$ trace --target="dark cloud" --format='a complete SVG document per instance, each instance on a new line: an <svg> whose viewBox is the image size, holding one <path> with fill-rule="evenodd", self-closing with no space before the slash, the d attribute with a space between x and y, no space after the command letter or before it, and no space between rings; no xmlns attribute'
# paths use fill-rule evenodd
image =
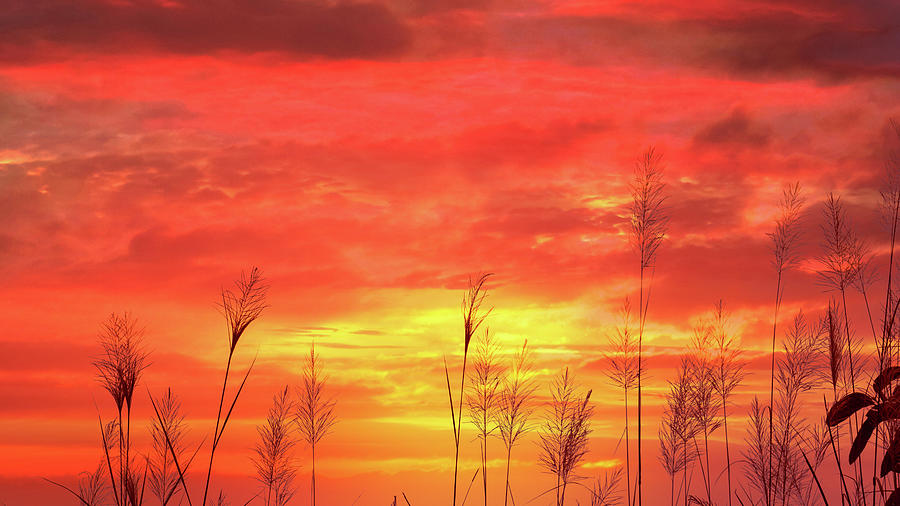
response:
<svg viewBox="0 0 900 506"><path fill-rule="evenodd" d="M97 0L75 3L56 0L39 1L21 0L6 5L0 16L0 30L4 35L0 48L0 60L19 61L54 59L84 51L114 53L155 50L183 54L199 54L226 51L245 53L282 52L297 56L335 58L377 58L395 55L403 51L411 41L408 28L385 6L373 3L271 0L185 0L168 4L146 0L130 2L105 2Z"/></svg>
<svg viewBox="0 0 900 506"><path fill-rule="evenodd" d="M486 9L494 3L493 0L416 0L414 3L414 11L418 14L426 15L448 11L463 10L481 11Z"/></svg>
<svg viewBox="0 0 900 506"><path fill-rule="evenodd" d="M581 65L640 64L661 67L688 66L705 71L753 79L770 79L786 77L812 77L829 82L871 77L900 77L900 54L895 50L900 44L900 9L896 4L874 3L867 7L840 5L824 6L825 12L799 12L795 10L758 8L728 16L705 16L686 9L669 16L648 16L646 12L626 12L613 15L565 16L548 15L508 16L495 26L507 52L556 58Z"/></svg>
<svg viewBox="0 0 900 506"><path fill-rule="evenodd" d="M771 128L754 122L747 112L739 108L734 110L725 117L710 124L698 131L694 138L695 144L722 144L745 145L749 147L761 148L767 145L771 139Z"/></svg>
<svg viewBox="0 0 900 506"><path fill-rule="evenodd" d="M856 17L837 9L824 22L821 17L779 13L771 13L748 19L704 20L702 24L708 34L720 39L722 44L707 44L696 54L696 62L714 64L737 74L763 76L816 74L825 79L838 81L861 77L900 77L900 56L896 50L900 42L900 7L873 4L870 11L860 11ZM697 26L702 22L690 22Z"/></svg>

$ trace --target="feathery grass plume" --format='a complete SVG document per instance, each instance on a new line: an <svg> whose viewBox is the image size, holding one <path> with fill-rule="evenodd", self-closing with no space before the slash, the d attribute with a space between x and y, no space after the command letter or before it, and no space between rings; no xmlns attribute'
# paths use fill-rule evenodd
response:
<svg viewBox="0 0 900 506"><path fill-rule="evenodd" d="M162 506L175 499L179 491L179 474L174 462L175 458L183 461L186 448L186 428L184 424L184 416L181 412L180 402L169 388L161 399L158 405L160 416L153 420L150 431L152 440L152 457L149 462L149 485L151 493L157 498ZM174 456L170 456L170 445Z"/></svg>
<svg viewBox="0 0 900 506"><path fill-rule="evenodd" d="M293 483L296 473L296 467L293 461L293 450L296 444L292 417L295 407L289 396L289 387L286 387L273 397L273 405L269 409L265 423L257 428L259 438L254 448L255 456L251 458L257 473L257 479L265 490L261 494L265 499L265 506L285 506L295 493Z"/></svg>
<svg viewBox="0 0 900 506"><path fill-rule="evenodd" d="M691 379L690 368L687 360L682 359L676 380L670 381L664 410L660 422L658 434L660 449L659 460L670 478L670 505L675 506L675 482L678 472L684 473L680 487L684 492L685 504L689 488L688 469L690 464L696 457L696 452L690 448L689 442L693 439L698 431L696 422L692 415L691 398Z"/></svg>
<svg viewBox="0 0 900 506"><path fill-rule="evenodd" d="M248 274L242 272L239 278L234 282L234 289L222 289L219 306L226 322L228 355L220 398L204 490L202 506L206 506L215 453L233 409L255 362L251 362L240 386L232 399L231 406L223 418L223 409L227 384L234 353L238 343L249 326L260 317L264 309L268 307L266 303L266 295L268 291L268 287L259 268L253 267Z"/></svg>
<svg viewBox="0 0 900 506"><path fill-rule="evenodd" d="M460 382L458 411L455 411L454 402L450 385L449 372L445 358L444 366L455 446L452 505L457 506L457 493L459 450L461 443L461 431L463 416L464 392L466 381L466 369L469 346L472 338L493 308L482 311L482 306L487 295L485 284L492 273L486 273L474 278L470 277L467 290L463 297L461 308L464 330L464 347L462 369Z"/></svg>
<svg viewBox="0 0 900 506"><path fill-rule="evenodd" d="M704 445L703 451L697 450L698 455L702 455L706 461L700 460L701 473L703 477L708 503L712 503L711 491L712 487L709 457L709 437L721 427L722 421L720 414L722 407L716 388L716 367L712 353L714 349L714 327L706 321L699 321L695 327L692 342L692 352L688 360L691 378L690 385L690 395L692 410L692 415L695 420L698 430L697 437L702 436ZM695 448L697 442L695 437Z"/></svg>
<svg viewBox="0 0 900 506"><path fill-rule="evenodd" d="M631 315L630 302L627 297L623 303L621 314L622 322L616 329L615 334L609 337L611 350L606 356L608 367L606 374L612 383L623 391L624 416L624 427L626 458L625 464L626 474L626 492L630 502L631 495L629 418L628 401L629 391L637 384L637 376L642 369L637 362L637 343L631 327Z"/></svg>
<svg viewBox="0 0 900 506"><path fill-rule="evenodd" d="M808 492L811 486L811 476L804 462L800 442L796 434L807 432L810 424L802 417L801 395L812 390L819 384L820 374L818 370L820 363L818 349L821 338L817 329L809 327L803 314L799 312L795 317L786 337L783 348L783 357L779 360L776 381L778 395L774 409L774 452L776 456L774 497L781 500L782 505L791 504L802 504L809 496Z"/></svg>
<svg viewBox="0 0 900 506"><path fill-rule="evenodd" d="M659 433L659 438L661 454L660 459L668 474L670 474L672 499L674 505L674 481L676 473L681 471L683 477L681 486L685 504L688 504L688 497L691 485L690 473L691 464L699 458L699 451L695 440L701 432L701 427L698 422L697 411L694 405L696 388L695 384L696 376L691 358L686 356L681 359L678 375L674 381L669 381L669 387Z"/></svg>
<svg viewBox="0 0 900 506"><path fill-rule="evenodd" d="M728 501L730 506L732 502L731 498L732 482L731 462L728 429L728 404L733 392L741 383L744 377L743 369L746 363L741 359L742 353L739 342L729 327L728 314L726 310L724 301L720 300L716 304L710 326L714 355L712 364L713 370L712 379L713 389L719 398L722 411L722 425L724 430L726 459L726 468L728 483Z"/></svg>
<svg viewBox="0 0 900 506"><path fill-rule="evenodd" d="M747 422L748 426L745 437L745 448L742 452L742 458L740 462L743 464L745 480L747 487L741 487L749 504L758 504L753 498L755 493L761 495L763 503L769 501L771 497L771 488L774 482L771 456L774 452L771 448L772 439L769 433L768 406L761 406L758 398L754 397L751 403Z"/></svg>
<svg viewBox="0 0 900 506"><path fill-rule="evenodd" d="M501 376L501 368L497 360L497 354L498 346L491 334L489 329L485 328L482 339L477 342L472 368L473 374L470 381L466 404L469 409L469 417L476 430L476 435L480 445L481 463L481 471L483 487L484 503L487 506L488 495L487 490L487 447L488 439L498 429L497 418L499 411Z"/></svg>
<svg viewBox="0 0 900 506"><path fill-rule="evenodd" d="M520 437L531 430L530 419L534 411L533 401L536 386L531 375L533 365L530 351L527 346L527 339L523 344L522 348L514 357L512 366L504 378L498 401L496 424L507 453L504 504L506 506L511 493L509 477L511 454L512 449L518 442Z"/></svg>
<svg viewBox="0 0 900 506"><path fill-rule="evenodd" d="M591 506L618 506L622 503L618 495L619 484L622 477L622 469L618 467L611 471L608 470L597 477L591 489Z"/></svg>
<svg viewBox="0 0 900 506"><path fill-rule="evenodd" d="M96 470L92 472L83 471L79 475L79 479L77 490L60 483L46 478L42 478L47 482L62 488L77 499L77 504L84 506L99 506L104 503L106 488L104 474L106 473L104 463L100 462Z"/></svg>
<svg viewBox="0 0 900 506"><path fill-rule="evenodd" d="M295 420L298 425L302 441L311 448L312 460L311 489L311 502L312 506L316 505L315 454L316 446L324 437L330 433L337 420L335 413L336 399L326 396L325 389L328 379L323 370L323 365L315 351L314 344L311 344L309 354L306 359L301 378L301 382L298 393L299 398L296 404L296 411Z"/></svg>
<svg viewBox="0 0 900 506"><path fill-rule="evenodd" d="M143 345L144 330L138 327L135 319L126 312L122 315L112 314L102 323L99 338L103 353L93 364L97 371L98 380L111 396L116 406L117 412L118 431L117 444L118 453L115 458L118 464L117 476L111 482L117 504L125 504L125 492L132 475L130 452L131 447L130 428L133 394L147 365L148 354Z"/></svg>
<svg viewBox="0 0 900 506"><path fill-rule="evenodd" d="M563 506L565 502L565 493L568 485L579 481L583 478L574 473L588 451L588 438L591 432L590 422L594 407L589 404L591 390L582 398L573 376L566 367L554 380L551 386L551 401L546 413L544 422L539 433L540 441L539 465L548 473L555 475L557 482L555 489L556 497L556 506Z"/></svg>
<svg viewBox="0 0 900 506"><path fill-rule="evenodd" d="M821 334L823 338L820 343L820 348L826 364L824 380L832 389L834 401L837 401L839 395L844 391L845 385L844 375L845 355L845 343L842 332L841 317L837 302L832 299L828 303L827 309L820 321Z"/></svg>
<svg viewBox="0 0 900 506"><path fill-rule="evenodd" d="M661 155L651 146L639 159L635 165L634 176L630 186L632 198L631 211L631 229L630 240L639 257L640 265L638 344L638 366L642 365L642 342L650 296L650 290L648 286L646 298L644 292L645 271L650 268L651 276L655 267L656 253L666 235L669 220L664 205L666 200L665 185L662 181L662 170ZM641 506L642 502L641 490L642 466L642 395L641 374L637 379L637 418L638 459L637 466L637 505Z"/></svg>
<svg viewBox="0 0 900 506"><path fill-rule="evenodd" d="M796 252L796 246L800 238L799 223L805 198L801 193L800 183L796 182L783 190L779 214L775 222L775 230L767 235L772 239L773 259L773 266L776 272L776 292L774 305L770 383L769 418L768 436L773 438L773 411L776 368L776 346L778 317L783 295L783 279L785 271L795 266L799 259ZM770 483L766 488L765 505L770 506L775 499L770 495L774 490ZM772 469L772 463L773 455L769 454L768 469ZM770 439L768 449L772 451L774 447Z"/></svg>
<svg viewBox="0 0 900 506"><path fill-rule="evenodd" d="M79 481L79 498L88 506L98 506L104 503L106 488L104 476L104 467L102 461L93 472L83 472Z"/></svg>
<svg viewBox="0 0 900 506"><path fill-rule="evenodd" d="M658 437L660 449L658 457L660 462L670 479L670 505L675 506L675 481L677 474L683 471L686 465L686 456L683 450L679 433L677 418L673 412L669 411L665 411L660 421L660 425L658 431Z"/></svg>
<svg viewBox="0 0 900 506"><path fill-rule="evenodd" d="M169 408L167 416L164 406L153 397L152 393L147 392L155 415L153 426L158 429L158 434L166 449L177 474L176 487L180 483L183 496L189 506L192 504L185 477L202 444L201 443L185 463L184 458L185 453L182 445L184 430L180 422L176 424L174 420L183 420L178 408L173 409ZM170 488L169 501L174 493ZM147 467L152 467L148 458ZM110 438L104 437L104 443ZM177 413L174 417L171 413ZM182 499L179 498L179 505Z"/></svg>
<svg viewBox="0 0 900 506"><path fill-rule="evenodd" d="M129 471L126 476L125 487L125 496L128 504L135 506L140 506L143 502L144 493L146 489L146 484L148 472L148 462L145 456L143 469L139 471L136 464L132 461L126 467Z"/></svg>

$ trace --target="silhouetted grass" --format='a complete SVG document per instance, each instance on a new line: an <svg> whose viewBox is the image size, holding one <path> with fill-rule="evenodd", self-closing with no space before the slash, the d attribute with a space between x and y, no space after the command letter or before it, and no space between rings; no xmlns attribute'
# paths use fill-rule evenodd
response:
<svg viewBox="0 0 900 506"><path fill-rule="evenodd" d="M179 475L169 449L170 444L173 455L183 461L186 448L184 418L180 408L180 403L171 390L167 389L166 393L160 400L158 406L160 416L153 420L150 431L152 439L152 457L150 461L149 484L150 490L163 506L176 498L179 491Z"/></svg>
<svg viewBox="0 0 900 506"><path fill-rule="evenodd" d="M645 271L649 268L651 281L656 257L656 253L663 240L668 229L668 218L664 205L666 199L665 186L662 180L662 172L661 155L651 146L639 159L635 166L634 175L630 188L632 196L631 215L631 231L630 238L633 246L639 257L640 266L638 344L638 366L643 365L643 337L650 297L650 290L644 291ZM638 436L638 463L636 491L638 506L642 506L642 394L641 373L637 376L638 418L637 422Z"/></svg>
<svg viewBox="0 0 900 506"><path fill-rule="evenodd" d="M590 389L583 397L567 367L554 380L550 388L551 400L546 413L544 422L539 433L540 441L539 465L547 472L554 475L557 483L554 488L557 506L564 506L567 486L584 478L575 472L588 451L588 438L591 432L591 418L594 408L589 404L591 393Z"/></svg>
<svg viewBox="0 0 900 506"><path fill-rule="evenodd" d="M531 375L533 365L530 351L525 340L522 348L514 357L512 366L504 377L498 401L497 422L498 431L507 451L506 468L506 479L504 489L504 506L507 506L508 500L512 495L509 480L511 453L513 448L519 441L520 437L531 429L530 420L534 410L533 401L536 386Z"/></svg>
<svg viewBox="0 0 900 506"><path fill-rule="evenodd" d="M617 494L622 475L621 467L613 470L605 472L597 477L591 489L591 506L619 506L621 501Z"/></svg>
<svg viewBox="0 0 900 506"><path fill-rule="evenodd" d="M712 481L709 457L709 437L722 426L722 420L720 414L722 407L716 389L716 367L714 360L713 328L708 322L702 321L695 326L692 342L693 349L688 361L690 380L690 403L692 407L691 414L698 429L694 442L699 461L708 503L712 503ZM702 452L698 447L697 436L702 436L704 446Z"/></svg>
<svg viewBox="0 0 900 506"><path fill-rule="evenodd" d="M483 312L481 307L487 295L485 283L492 274L488 273L469 279L469 286L463 297L461 308L464 330L464 349L459 391L459 400L458 411L455 410L446 358L444 360L445 375L453 430L455 447L452 504L456 506L457 500L457 491L459 452L461 441L461 431L463 415L464 391L466 380L466 367L470 342L480 326L491 311L491 307Z"/></svg>
<svg viewBox="0 0 900 506"><path fill-rule="evenodd" d="M626 496L630 502L632 497L631 492L629 418L628 402L629 392L637 383L639 373L642 369L638 363L637 342L633 334L631 324L631 312L630 301L626 298L623 303L621 314L622 321L610 338L611 352L606 357L608 368L606 375L615 386L622 389L624 409L624 434L626 458L625 462L626 476Z"/></svg>
<svg viewBox="0 0 900 506"><path fill-rule="evenodd" d="M296 444L294 436L295 428L292 417L295 407L289 396L289 389L287 386L273 397L273 406L269 409L265 423L257 428L259 438L255 446L252 460L257 473L257 478L264 490L260 495L265 498L265 506L285 506L292 498L296 490L293 483L296 473L296 467L293 461L293 450Z"/></svg>
<svg viewBox="0 0 900 506"><path fill-rule="evenodd" d="M127 312L122 315L112 314L101 326L99 338L103 353L94 363L101 384L111 396L117 408L117 421L118 435L117 442L118 454L114 457L118 464L118 474L111 484L117 504L140 504L136 488L139 477L132 464L131 453L131 416L134 392L144 370L147 366L147 354L142 343L144 331L137 327L136 321ZM123 407L125 411L123 418Z"/></svg>
<svg viewBox="0 0 900 506"><path fill-rule="evenodd" d="M687 357L683 357L675 380L669 381L669 385L665 408L660 422L659 435L660 452L659 459L670 478L670 503L675 505L675 480L678 472L682 473L681 491L686 506L690 488L690 466L698 457L696 447L691 449L691 443L701 430L693 413L692 399L693 381L690 361Z"/></svg>
<svg viewBox="0 0 900 506"><path fill-rule="evenodd" d="M772 241L773 263L776 273L776 291L774 307L771 358L770 395L768 410L769 418L768 434L770 439L768 446L770 452L768 465L768 469L772 469L773 431L773 413L776 367L776 347L778 316L783 296L783 280L785 272L796 265L798 260L796 248L800 238L799 222L805 199L801 193L800 182L788 186L783 190L782 199L780 203L780 213L775 222L775 230L768 234ZM772 483L767 483L765 493L765 505L770 506L774 501Z"/></svg>
<svg viewBox="0 0 900 506"><path fill-rule="evenodd" d="M252 370L255 359L250 365L239 387L232 400L231 405L223 419L223 409L228 378L235 350L241 338L248 327L259 318L266 307L266 296L268 289L260 270L254 266L248 274L242 273L240 277L235 283L234 289L222 289L221 294L220 309L226 321L227 332L228 355L217 414L205 484L202 504L205 506L207 500L215 453L233 409Z"/></svg>
<svg viewBox="0 0 900 506"><path fill-rule="evenodd" d="M295 419L298 426L302 441L311 449L312 472L311 477L311 505L316 506L316 479L315 474L316 452L316 446L325 436L329 434L337 420L334 410L336 405L335 399L324 394L328 377L324 375L323 366L312 343L301 376L301 382L298 393L299 398L296 404L296 412Z"/></svg>
<svg viewBox="0 0 900 506"><path fill-rule="evenodd" d="M489 438L498 428L498 419L500 404L501 369L497 359L497 345L488 328L485 328L481 339L477 341L472 368L473 374L470 381L466 404L469 409L469 417L476 430L476 436L480 446L481 470L484 504L487 506L488 496L487 465L488 458L487 447Z"/></svg>
<svg viewBox="0 0 900 506"><path fill-rule="evenodd" d="M731 332L728 321L728 315L725 309L724 301L720 300L715 307L713 317L710 323L714 352L712 381L714 390L719 397L722 411L722 425L724 429L728 494L728 500L729 506L732 504L732 470L728 430L728 410L729 400L735 390L741 383L745 375L744 370L745 362L741 359L742 353L738 340Z"/></svg>

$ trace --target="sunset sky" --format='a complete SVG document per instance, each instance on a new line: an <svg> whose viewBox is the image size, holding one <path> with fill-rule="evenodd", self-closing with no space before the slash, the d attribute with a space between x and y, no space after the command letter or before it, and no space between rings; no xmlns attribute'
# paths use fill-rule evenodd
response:
<svg viewBox="0 0 900 506"><path fill-rule="evenodd" d="M317 452L320 505L386 505L403 490L415 506L449 503L454 450L441 357L458 380L462 356L461 300L469 274L490 271L488 324L502 346L504 364L526 339L534 351L542 398L551 377L567 365L595 401L594 431L583 475L592 476L623 461L621 396L604 376L606 344L624 297L638 297L638 261L628 242L629 183L637 157L652 144L663 156L671 227L657 259L646 341L650 373L645 395L645 496L668 501L669 481L657 460L656 432L665 389L696 321L723 298L746 351L748 379L737 391L732 439L739 446L749 399L768 392L768 354L775 283L769 237L783 185L800 180L807 198L800 266L786 275L784 323L800 309L817 319L829 297L816 277L823 199L830 190L841 195L857 231L873 248L884 275L888 238L878 218L885 159L898 142L888 120L900 116L900 4L892 1L698 1L412 0L6 0L0 10L0 295L4 328L0 340L0 504L69 504L66 492L41 480L43 476L74 485L77 473L95 468L101 457L96 414L111 419L115 406L95 380L98 326L110 313L129 311L145 329L151 363L136 394L136 449L148 451L149 400L169 387L181 397L195 446L212 433L227 349L224 320L215 307L220 291L251 266L260 266L270 285L269 308L240 341L234 360L239 374L259 355L218 454L212 485L240 505L256 491L249 455L272 396L284 385L297 385L304 355L313 339L324 362L340 421ZM537 469L534 433L513 452L512 486L519 505L552 486L553 478ZM472 425L463 426L461 482L467 484L479 461ZM300 446L296 504L308 504L309 454ZM491 458L492 502L503 501L500 451ZM849 303L856 330L868 336L862 299L853 291ZM483 500L476 485L468 504Z"/></svg>

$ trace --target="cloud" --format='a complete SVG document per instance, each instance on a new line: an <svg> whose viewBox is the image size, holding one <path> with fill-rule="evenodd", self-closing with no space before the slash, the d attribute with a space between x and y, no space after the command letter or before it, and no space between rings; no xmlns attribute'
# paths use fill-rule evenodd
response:
<svg viewBox="0 0 900 506"><path fill-rule="evenodd" d="M55 0L36 2L21 0L7 6L0 15L0 27L5 35L0 47L0 61L23 62L62 59L84 52L101 53L165 52L179 54L199 54L231 51L241 53L278 52L298 58L381 58L402 53L410 42L409 28L385 6L377 3L271 0L231 0L160 2L145 0L129 2L112 2L90 0L76 4Z"/></svg>
<svg viewBox="0 0 900 506"><path fill-rule="evenodd" d="M771 141L771 128L755 123L746 111L740 108L736 108L725 117L710 124L698 131L694 138L694 142L699 145L708 144L716 145L720 144L739 145L756 148L763 148Z"/></svg>
<svg viewBox="0 0 900 506"><path fill-rule="evenodd" d="M581 65L650 65L666 68L688 67L695 72L732 76L740 79L761 80L812 77L824 82L840 82L851 79L882 77L900 78L900 58L893 49L900 43L900 9L890 2L875 2L870 4L834 4L824 7L824 12L799 9L767 8L762 5L734 5L727 11L705 11L688 6L682 8L662 7L658 10L635 7L612 12L566 13L541 13L503 17L485 30L494 29L499 36L494 38L510 54L556 58Z"/></svg>

